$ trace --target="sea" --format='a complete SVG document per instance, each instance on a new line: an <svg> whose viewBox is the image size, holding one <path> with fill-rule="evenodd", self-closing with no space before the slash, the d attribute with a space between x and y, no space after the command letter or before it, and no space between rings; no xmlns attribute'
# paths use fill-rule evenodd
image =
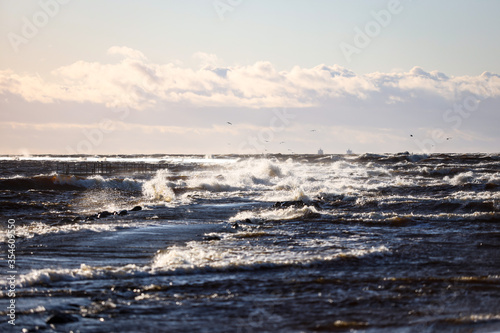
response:
<svg viewBox="0 0 500 333"><path fill-rule="evenodd" d="M0 185L1 251L0 332L500 332L500 154L411 154L406 152L395 154L289 155L214 155L0 156ZM107 173L77 167L101 163L111 166ZM130 165L152 166L145 173L134 169Z"/></svg>

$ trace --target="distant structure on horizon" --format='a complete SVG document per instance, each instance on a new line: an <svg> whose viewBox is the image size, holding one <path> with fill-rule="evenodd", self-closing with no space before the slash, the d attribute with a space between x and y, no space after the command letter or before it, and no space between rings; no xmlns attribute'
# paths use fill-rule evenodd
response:
<svg viewBox="0 0 500 333"><path fill-rule="evenodd" d="M323 155L324 153L324 151L320 148L317 153L319 155Z"/></svg>
<svg viewBox="0 0 500 333"><path fill-rule="evenodd" d="M351 155L349 154L353 154L353 151L351 149L347 149L346 154Z"/></svg>

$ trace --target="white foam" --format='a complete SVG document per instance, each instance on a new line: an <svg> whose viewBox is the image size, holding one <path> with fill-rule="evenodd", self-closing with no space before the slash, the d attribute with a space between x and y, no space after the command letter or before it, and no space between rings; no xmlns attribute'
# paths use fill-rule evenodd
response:
<svg viewBox="0 0 500 333"><path fill-rule="evenodd" d="M471 171L460 173L451 178L448 176L444 177L443 181L452 185L456 186L468 184L483 184L490 183L500 185L500 173L489 174L485 174L475 173Z"/></svg>
<svg viewBox="0 0 500 333"><path fill-rule="evenodd" d="M467 172L458 174L451 178L449 176L445 176L444 181L449 183L450 184L455 186L462 185L469 183L473 183L476 179L475 175L471 170Z"/></svg>
<svg viewBox="0 0 500 333"><path fill-rule="evenodd" d="M172 189L173 184L167 179L170 174L169 170L165 169L160 169L162 170L158 170L153 178L145 182L142 186L142 192L145 197L150 200L155 201L159 201L168 202L172 201L175 197L175 193Z"/></svg>
<svg viewBox="0 0 500 333"><path fill-rule="evenodd" d="M72 269L52 269L52 268L33 270L26 274L20 275L16 281L18 285L24 287L42 284L49 284L62 281L89 280L98 278L111 279L117 279L132 276L146 276L150 273L147 272L148 268L130 264L123 266L113 266L95 267L81 264L80 268Z"/></svg>
<svg viewBox="0 0 500 333"><path fill-rule="evenodd" d="M243 211L238 213L234 216L229 219L230 222L241 221L248 219L254 222L257 221L280 221L291 220L295 219L304 218L311 214L316 214L320 212L313 206L305 206L300 208L290 207L283 209L265 209L257 211Z"/></svg>
<svg viewBox="0 0 500 333"><path fill-rule="evenodd" d="M463 213L455 213L419 214L415 213L401 214L389 212L388 213L380 212L355 213L353 214L342 212L335 214L335 216L340 219L344 219L347 221L353 220L354 221L362 221L365 223L371 223L402 222L416 220L431 222L429 221L462 221L485 220L494 220L499 218L500 214L496 212L485 212Z"/></svg>
<svg viewBox="0 0 500 333"><path fill-rule="evenodd" d="M73 223L54 226L39 222L33 222L27 225L20 225L16 226L16 236L24 238L32 238L39 235L43 235L61 233L71 233L83 231L103 232L110 231L116 231L117 227L122 227L123 225L108 221L105 223ZM6 237L6 230L0 230L0 237Z"/></svg>
<svg viewBox="0 0 500 333"><path fill-rule="evenodd" d="M307 250L295 251L289 247L277 247L264 246L238 241L237 247L232 239L225 239L215 244L208 242L190 242L183 246L174 246L157 255L152 264L153 271L199 271L227 269L258 269L264 267L273 267L285 265L301 265L306 266L313 263L336 260L340 258L353 257L357 258L374 254L385 254L391 252L388 248L383 246L346 250L332 249L321 251Z"/></svg>
<svg viewBox="0 0 500 333"><path fill-rule="evenodd" d="M282 161L263 159L244 159L218 169L198 170L186 174L187 178L184 187L211 192L250 192L257 200L268 201L304 200L315 197L321 193L342 193L351 192L358 193L363 190L386 186L390 181L395 181L388 170L379 166L364 166L355 162L339 161L331 163L303 163L291 160ZM383 175L380 179L373 181L373 175ZM204 196L211 196L207 192Z"/></svg>
<svg viewBox="0 0 500 333"><path fill-rule="evenodd" d="M79 187L90 188L102 188L117 189L133 191L140 191L142 188L142 181L129 178L105 178L100 175L96 175L88 177L83 177L71 175L54 175L52 178L54 184L71 185Z"/></svg>
<svg viewBox="0 0 500 333"><path fill-rule="evenodd" d="M187 181L187 186L193 188L198 188L210 191L223 191L246 190L263 190L273 184L273 180L283 176L280 166L274 161L263 159L250 159L248 160L241 160L236 163L224 166L220 169L211 169L193 173Z"/></svg>
<svg viewBox="0 0 500 333"><path fill-rule="evenodd" d="M494 201L500 200L500 192L494 191L457 191L450 194L450 198L456 200L456 202L467 202L473 200L479 200L484 202L490 200L496 200Z"/></svg>

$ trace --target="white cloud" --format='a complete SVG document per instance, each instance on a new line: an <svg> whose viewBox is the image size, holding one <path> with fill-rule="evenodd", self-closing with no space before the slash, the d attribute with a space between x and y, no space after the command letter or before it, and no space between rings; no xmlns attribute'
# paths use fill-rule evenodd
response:
<svg viewBox="0 0 500 333"><path fill-rule="evenodd" d="M500 96L500 76L486 72L479 76L450 77L437 71L427 72L418 66L407 72L375 73L360 75L338 65L321 65L311 68L295 67L288 71L278 72L271 62L260 61L252 65L217 67L218 60L216 55L198 52L194 56L202 61L203 67L196 70L182 67L177 63L157 64L149 62L142 52L126 47L113 46L108 50L108 54L124 56L119 62L109 64L81 61L55 69L50 77L43 78L36 75L21 75L8 70L0 72L0 92L18 95L30 102L54 103L58 101L87 102L113 107L126 105L138 109L152 108L162 102L172 102L195 106L264 108L281 107L319 107L348 101L361 107L373 107L379 105L397 105L407 103L414 105L425 104L433 100L443 103L454 103L469 95L473 95L480 99Z"/></svg>
<svg viewBox="0 0 500 333"><path fill-rule="evenodd" d="M217 67L219 62L217 55L203 52L195 52L197 53L193 54L193 58L194 58L200 61L201 68L213 67Z"/></svg>
<svg viewBox="0 0 500 333"><path fill-rule="evenodd" d="M121 55L125 57L140 60L145 60L147 59L143 53L137 50L128 47L120 46L114 46L110 48L109 48L107 52L108 54L113 55Z"/></svg>

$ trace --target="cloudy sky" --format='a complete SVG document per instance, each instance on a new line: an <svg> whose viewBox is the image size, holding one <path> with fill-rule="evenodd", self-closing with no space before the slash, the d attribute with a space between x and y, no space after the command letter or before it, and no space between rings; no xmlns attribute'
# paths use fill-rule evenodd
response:
<svg viewBox="0 0 500 333"><path fill-rule="evenodd" d="M356 152L500 152L500 96L500 1L492 0L365 0L192 0L188 1L76 0L0 0L0 154L9 154L244 153L315 153L320 147L327 153L343 153L349 148Z"/></svg>

